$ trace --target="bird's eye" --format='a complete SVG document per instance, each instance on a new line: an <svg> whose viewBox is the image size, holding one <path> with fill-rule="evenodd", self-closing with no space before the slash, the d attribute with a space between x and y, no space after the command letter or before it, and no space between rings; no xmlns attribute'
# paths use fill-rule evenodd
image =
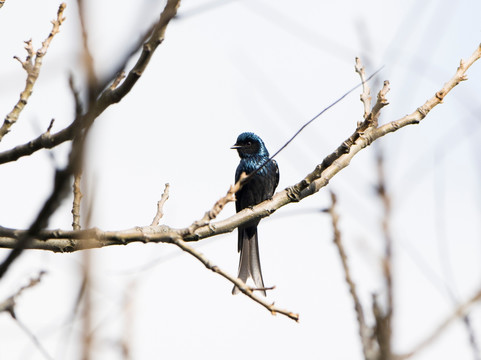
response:
<svg viewBox="0 0 481 360"><path fill-rule="evenodd" d="M248 140L247 145L250 146L251 144L250 140L249 142Z"/></svg>

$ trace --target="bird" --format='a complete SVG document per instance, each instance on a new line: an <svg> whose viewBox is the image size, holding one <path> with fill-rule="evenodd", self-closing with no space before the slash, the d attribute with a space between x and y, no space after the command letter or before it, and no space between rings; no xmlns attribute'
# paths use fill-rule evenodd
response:
<svg viewBox="0 0 481 360"><path fill-rule="evenodd" d="M242 173L250 174L255 172L235 195L236 199L236 213L260 203L265 200L272 198L275 190L279 182L279 170L276 160L269 160L269 154L262 139L257 135L251 132L245 132L240 134L231 149L236 149L240 158L240 162L235 173L235 182L237 183ZM255 285L265 297L266 294L261 269L259 254L257 226L260 220L256 220L245 225L239 226L238 231L238 252L240 252L240 257L238 271L238 278L245 283L250 276ZM235 294L240 291L236 285L231 292Z"/></svg>

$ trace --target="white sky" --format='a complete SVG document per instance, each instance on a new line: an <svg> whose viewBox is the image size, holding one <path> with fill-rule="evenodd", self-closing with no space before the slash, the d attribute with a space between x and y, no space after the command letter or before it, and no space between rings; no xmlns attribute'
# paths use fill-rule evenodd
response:
<svg viewBox="0 0 481 360"><path fill-rule="evenodd" d="M394 120L417 109L454 74L460 59L469 57L481 40L480 1L320 1L249 0L227 1L221 6L197 12L212 1L185 1L181 5L178 19L169 25L164 43L158 49L142 78L121 103L113 106L98 118L92 130L84 188L85 197L94 199L93 225L109 231L150 224L166 181L172 185L163 223L182 228L202 216L231 185L239 158L230 148L241 131L253 131L261 136L272 154L304 123L359 81L354 69L354 56L361 56L370 73L384 65L378 80L391 80L390 105L383 110L381 122ZM134 317L131 342L134 359L243 359L248 358L361 359L362 355L353 307L333 242L330 219L318 210L329 206L328 189L338 193L341 230L354 276L367 313L372 292L383 292L380 271L382 206L373 191L376 180L375 155L377 145L366 149L322 191L300 203L286 206L259 224L260 252L266 286L277 285L268 297L279 306L301 314L300 323L271 314L244 296L231 296L231 284L205 268L194 258L167 244L146 245L138 244L93 251L95 280L94 291L96 341L94 358L120 359L119 341L124 333L123 304L126 291L132 301ZM481 66L477 63L467 72L470 80L460 85L420 125L405 128L380 140L385 153L388 188L392 197L395 289L394 349L407 352L450 313L455 305L446 292L446 285L461 301L470 297L481 284L480 199L480 120ZM77 359L80 323L69 321L79 287L82 255L29 251L13 266L0 286L0 299L5 298L42 269L48 272L39 286L22 294L16 313L55 359ZM55 117L54 131L72 122L74 108L68 85L68 72L72 72L80 88L83 78L79 56L81 48L75 1L67 2L66 21L50 47L33 94L19 121L0 144L0 152L38 136ZM59 1L7 0L0 12L0 112L4 117L12 108L24 86L25 74L13 56L24 57L23 41L32 38L36 49L48 33ZM88 1L90 43L99 75L110 69L159 15L163 1ZM54 164L64 164L69 145L53 150L54 160L44 151L0 167L0 226L27 228L50 191ZM306 129L277 159L281 174L278 191L299 181L352 133L363 112L357 91ZM464 325L458 321L433 345L418 355L416 359L473 359ZM44 359L38 350L5 312L0 315L1 359ZM237 236L236 232L195 243L211 261L233 274L238 270ZM52 218L50 228L70 228L70 198ZM481 314L479 306L472 311L472 324L481 342ZM228 217L236 211L230 204L220 217Z"/></svg>

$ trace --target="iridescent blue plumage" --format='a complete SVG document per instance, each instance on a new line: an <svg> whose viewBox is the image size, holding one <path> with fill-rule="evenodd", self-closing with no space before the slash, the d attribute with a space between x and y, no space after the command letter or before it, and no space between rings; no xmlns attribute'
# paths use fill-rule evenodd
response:
<svg viewBox="0 0 481 360"><path fill-rule="evenodd" d="M236 194L236 211L238 212L248 207L251 207L263 201L272 197L279 181L279 172L277 164L275 160L271 160L251 177ZM258 243L257 227L259 219L249 224L238 228L238 250L240 254L239 269L238 278L246 282L249 277L253 278L254 283L257 288L264 288L259 256ZM243 172L249 174L255 171L263 165L269 160L269 154L261 138L254 133L246 132L239 135L235 144L232 148L237 150L241 160L237 168L235 176L236 183ZM233 292L235 294L239 291L237 287L234 287ZM265 296L265 290L261 291Z"/></svg>

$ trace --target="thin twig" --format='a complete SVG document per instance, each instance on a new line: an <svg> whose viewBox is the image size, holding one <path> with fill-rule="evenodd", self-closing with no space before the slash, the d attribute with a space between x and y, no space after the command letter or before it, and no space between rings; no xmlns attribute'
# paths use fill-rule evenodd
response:
<svg viewBox="0 0 481 360"><path fill-rule="evenodd" d="M61 3L58 10L56 19L52 21L52 29L47 38L42 42L42 46L35 53L32 44L32 40L26 41L26 46L27 56L25 62L16 57L14 58L19 61L27 73L27 78L25 88L20 94L20 98L14 107L6 116L3 124L0 128L0 141L9 132L11 127L18 119L20 114L26 105L32 93L36 81L40 73L43 59L52 40L59 31L60 27L65 19L63 13L66 7L66 3Z"/></svg>
<svg viewBox="0 0 481 360"><path fill-rule="evenodd" d="M461 60L456 72L452 78L437 92L421 106L417 108L414 112L399 119L388 123L378 128L372 135L374 139L376 139L405 126L413 124L417 124L424 119L429 112L436 106L440 104L448 93L461 82L467 80L466 72L481 56L481 43L467 60Z"/></svg>
<svg viewBox="0 0 481 360"><path fill-rule="evenodd" d="M39 284L42 278L45 274L45 271L40 271L36 277L30 279L29 283L26 285L21 287L17 292L0 303L0 312L8 312L22 330L27 334L44 357L49 360L53 359L46 350L32 331L18 318L15 310L16 302L17 298L27 289L29 289Z"/></svg>
<svg viewBox="0 0 481 360"><path fill-rule="evenodd" d="M0 312L6 311L10 313L14 316L15 311L16 299L27 289L29 289L39 284L42 278L46 273L45 271L40 271L38 275L35 277L30 279L29 283L28 284L21 287L17 292L6 299L4 301L0 302Z"/></svg>
<svg viewBox="0 0 481 360"><path fill-rule="evenodd" d="M360 96L360 99L363 104L364 108L364 112L363 117L366 121L368 119L369 115L371 112L371 103L370 88L367 82L366 78L365 69L360 60L357 56L355 59L355 70L359 75L361 79L363 90Z"/></svg>
<svg viewBox="0 0 481 360"><path fill-rule="evenodd" d="M131 346L134 333L133 329L135 317L134 306L133 302L136 297L135 294L137 286L137 280L132 280L125 288L123 299L122 316L123 314L123 328L121 340L120 344L121 348L122 358L124 360L129 360L133 359L132 352L132 346Z"/></svg>
<svg viewBox="0 0 481 360"><path fill-rule="evenodd" d="M172 242L184 251L190 254L203 263L205 267L222 276L238 287L240 291L250 298L264 307L273 315L280 314L299 322L299 315L286 310L275 307L274 303L268 303L262 296L262 298L254 294L254 291L241 280L240 279L229 274L210 262L204 255L188 245L182 238L178 237L172 238Z"/></svg>
<svg viewBox="0 0 481 360"><path fill-rule="evenodd" d="M68 182L71 172L68 166L64 170L56 170L53 188L49 197L48 197L39 213L30 227L15 243L7 257L0 265L0 277L1 279L10 266L21 254L25 248L28 248L30 243L41 230L47 226L49 217L56 211L64 197L68 194Z"/></svg>
<svg viewBox="0 0 481 360"><path fill-rule="evenodd" d="M386 188L384 165L382 152L379 152L377 159L377 171L378 179L377 192L382 202L383 207L382 230L384 237L384 256L382 262L383 275L386 287L387 299L386 309L383 311L379 308L375 309L378 342L380 347L381 358L386 359L392 359L392 353L391 345L392 337L393 302L392 266L392 238L390 228L391 206L390 198L387 193ZM374 302L375 307L378 307L377 302Z"/></svg>
<svg viewBox="0 0 481 360"><path fill-rule="evenodd" d="M72 210L71 211L73 216L73 220L72 224L73 230L79 230L81 229L80 222L80 207L82 195L80 187L81 177L81 172L75 174L74 178L73 187L73 196L74 194Z"/></svg>
<svg viewBox="0 0 481 360"><path fill-rule="evenodd" d="M49 134L51 131L53 127L55 121L56 120L52 118L46 131L46 134Z"/></svg>
<svg viewBox="0 0 481 360"><path fill-rule="evenodd" d="M462 318L462 320L465 326L466 330L468 334L469 342L473 352L473 359L476 360L481 360L477 337L476 336L475 331L471 323L471 318L469 314L465 314Z"/></svg>
<svg viewBox="0 0 481 360"><path fill-rule="evenodd" d="M51 193L45 202L41 210L38 214L35 220L30 227L16 243L14 248L0 265L0 279L4 275L10 266L22 253L29 245L38 233L47 226L49 219L59 206L68 193L68 184L73 176L80 173L82 167L85 142L86 137L94 121L86 121L83 129L75 128L76 133L73 138L71 150L69 154L68 163L63 170L56 170L53 188ZM87 116L85 119L89 119Z"/></svg>
<svg viewBox="0 0 481 360"><path fill-rule="evenodd" d="M197 229L210 224L211 221L214 220L228 203L236 200L235 195L242 187L246 178L249 176L242 172L237 183L236 183L230 187L225 196L219 199L210 210L205 213L202 219L196 221L183 231L180 232L183 238L187 235L192 235Z"/></svg>
<svg viewBox="0 0 481 360"><path fill-rule="evenodd" d="M481 301L481 288L469 299L465 302L459 305L451 315L450 315L436 328L434 330L427 338L422 341L417 345L412 350L405 354L399 355L396 358L396 360L403 360L409 358L418 353L430 344L440 336L448 327L452 323L465 315L468 311L471 306L475 303Z"/></svg>
<svg viewBox="0 0 481 360"><path fill-rule="evenodd" d="M45 348L41 343L37 337L25 324L16 317L15 316L15 320L18 325L27 335L31 339L35 346L44 357L48 360L53 360L53 357L49 354Z"/></svg>
<svg viewBox="0 0 481 360"><path fill-rule="evenodd" d="M298 321L299 317L298 314L294 314L285 310L278 309L264 300L254 295L255 291L273 290L276 287L262 288L253 288L249 287L241 280L230 275L218 267L212 264L204 255L187 245L187 243L179 236L175 236L172 240L173 243L199 260L209 269L217 273L237 285L240 283L242 284L240 289L244 294L265 307L273 314L280 313ZM227 194L216 202L211 210L206 212L204 216L201 220L195 222L187 229L189 234L192 234L196 228L208 224L211 220L215 219L225 206L229 202L235 201L235 195L241 187L242 180L247 176L244 172L240 177L239 181L228 190ZM157 213L153 221L151 226L156 226L163 215L163 206L169 195L169 184L166 185L165 189L160 201L158 203L158 208Z"/></svg>
<svg viewBox="0 0 481 360"><path fill-rule="evenodd" d="M341 233L338 226L339 216L336 211L336 205L337 201L334 192L331 191L331 205L327 210L331 217L334 235L333 240L339 254L344 272L345 280L348 286L351 297L354 303L354 308L356 312L359 329L359 333L363 349L364 357L366 359L373 359L374 347L372 339L372 331L366 323L364 315L364 311L356 289L356 285L351 276L348 260L342 241Z"/></svg>
<svg viewBox="0 0 481 360"><path fill-rule="evenodd" d="M91 253L88 251L84 251L82 259L82 274L84 287L84 291L82 299L83 300L82 323L82 360L90 360L92 357L92 352L94 337L92 330L93 312L93 304L91 291L92 285L92 264Z"/></svg>
<svg viewBox="0 0 481 360"><path fill-rule="evenodd" d="M378 121L380 114L380 110L384 107L388 105L389 103L386 98L386 93L390 91L389 85L389 81L385 80L387 81L384 81L382 89L378 92L377 99L377 100L371 112L370 120L371 124L372 127L377 128L378 126Z"/></svg>
<svg viewBox="0 0 481 360"><path fill-rule="evenodd" d="M97 95L98 80L95 73L93 56L90 51L88 44L88 37L86 25L84 4L84 0L77 0L77 6L81 29L83 50L82 53L83 61L83 65L85 66L87 78L89 103L93 103Z"/></svg>
<svg viewBox="0 0 481 360"><path fill-rule="evenodd" d="M168 200L169 196L169 187L170 187L169 183L165 183L165 188L160 200L158 201L157 206L157 212L151 224L151 226L158 226L160 220L163 216L163 207L166 201Z"/></svg>
<svg viewBox="0 0 481 360"><path fill-rule="evenodd" d="M75 86L74 81L73 74L69 74L69 86L73 97L75 102L75 117L80 117L83 111L83 108L79 93Z"/></svg>
<svg viewBox="0 0 481 360"><path fill-rule="evenodd" d="M249 174L244 180L242 184L244 184L248 181L258 172L264 167L272 160L298 136L306 127L312 123L327 111L333 107L354 91L359 87L362 86L380 72L384 68L381 67L367 78L360 83L356 85L345 93L340 97L333 102L308 121L303 125L301 127L290 139L267 160L262 164L254 171Z"/></svg>

